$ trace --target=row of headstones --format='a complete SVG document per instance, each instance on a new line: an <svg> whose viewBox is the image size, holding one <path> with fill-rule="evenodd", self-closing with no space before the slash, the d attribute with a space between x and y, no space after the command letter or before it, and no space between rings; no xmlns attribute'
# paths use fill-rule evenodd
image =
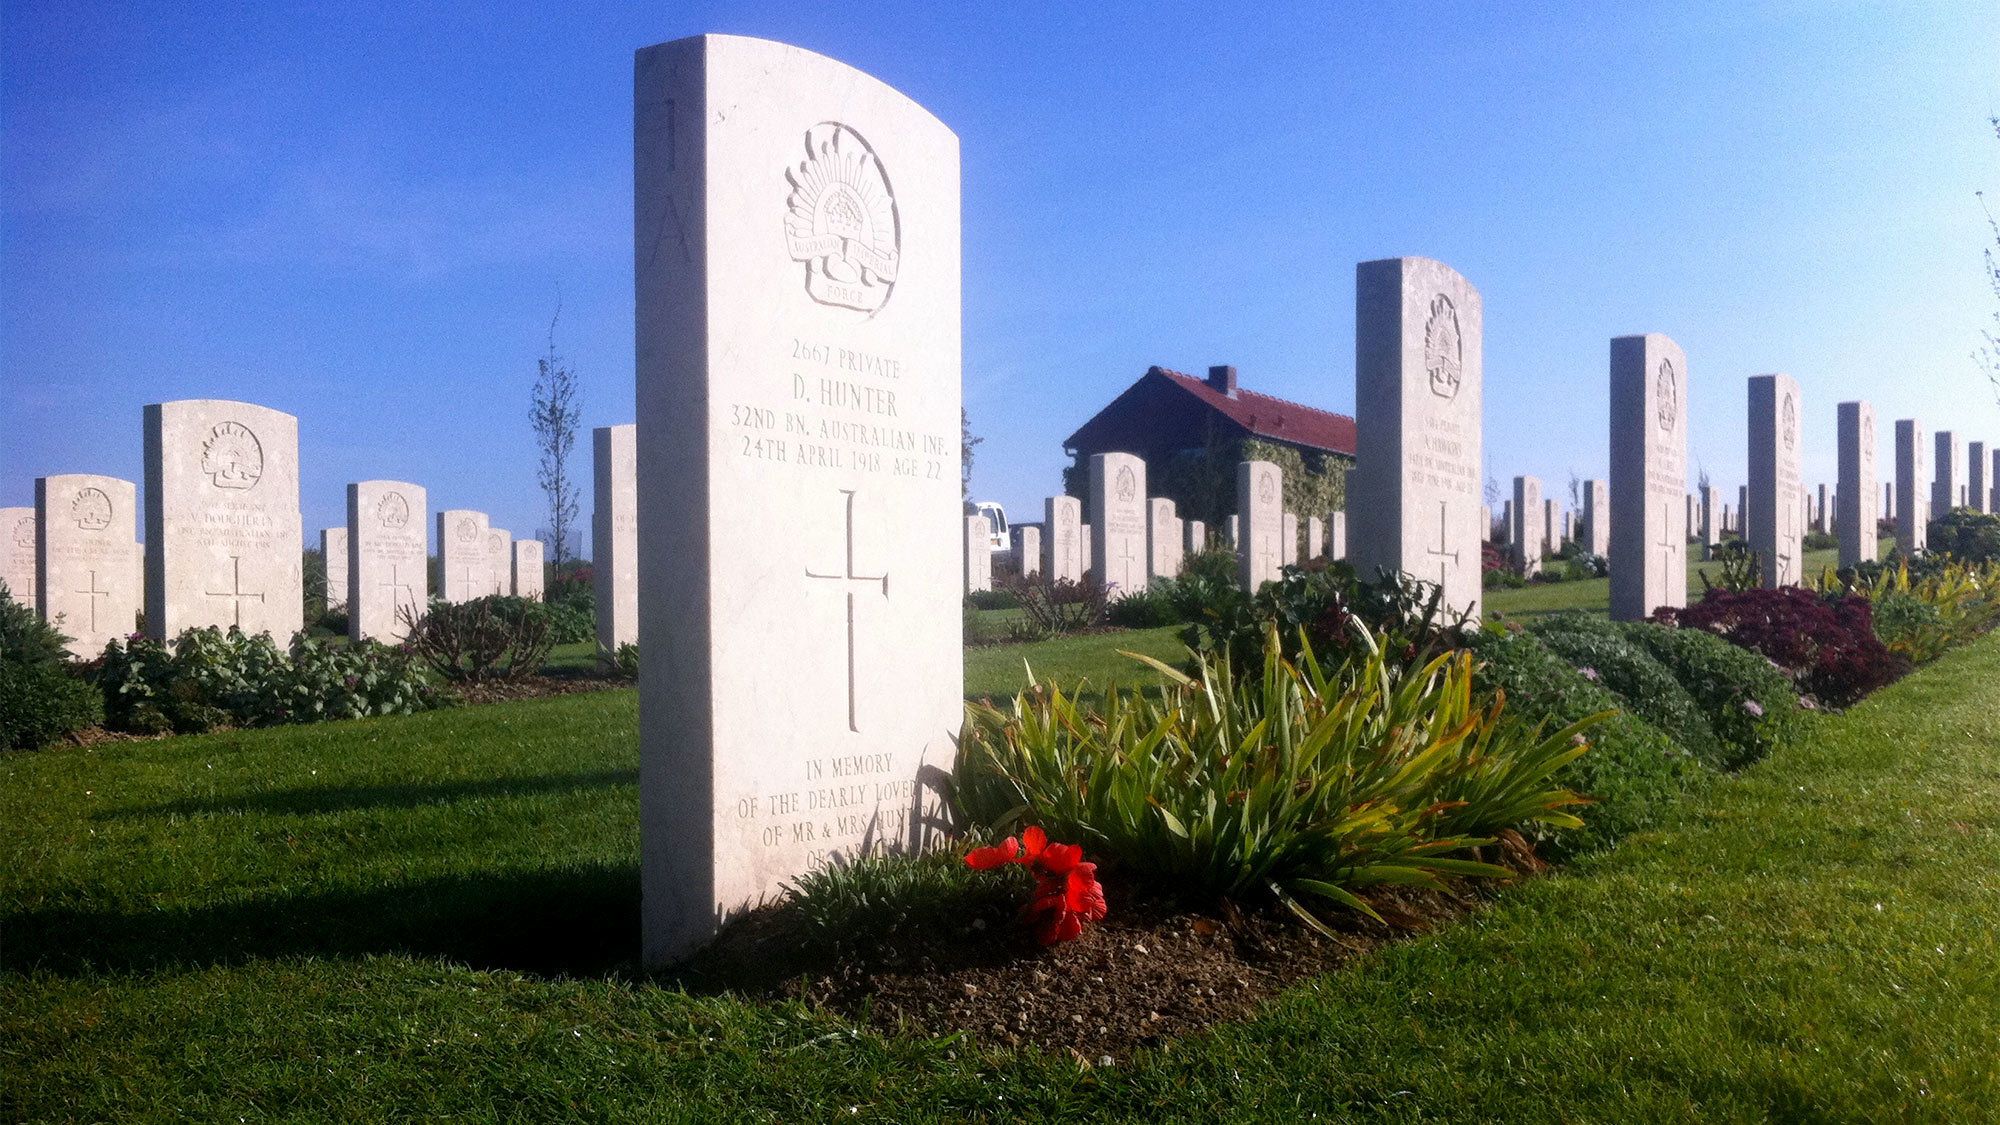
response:
<svg viewBox="0 0 2000 1125"><path fill-rule="evenodd" d="M1105 561L1102 579L1111 598L1144 591L1153 580L1178 578L1186 557L1207 549L1210 537L1204 521L1179 518L1173 499L1146 496L1147 468L1141 457L1123 453L1094 454L1089 461L1089 521L1085 522L1085 502L1071 496L1046 497L1042 524L1018 524L1011 529L1010 559L1021 577L1044 575L1051 581L1077 581ZM1283 469L1272 462L1245 461L1237 467L1238 512L1219 533L1237 554L1239 578L1249 590L1279 576L1280 567L1306 560L1347 558L1347 516L1339 511L1304 518L1282 509ZM983 514L965 517L965 590L969 593L992 589L993 576L990 521Z"/></svg>
<svg viewBox="0 0 2000 1125"><path fill-rule="evenodd" d="M138 487L131 481L95 474L57 474L36 479L34 508L0 508L0 574L12 594L70 637L71 653L86 658L133 632L142 608L147 635L161 640L199 626L235 627L285 640L304 627L297 417L270 408L227 400L185 400L145 406L143 416L146 539L137 541ZM347 526L322 530L330 606L348 610L350 638L398 641L429 599L426 489L406 481L365 481L347 485ZM541 542L514 539L479 512L448 509L437 514L445 600L457 601L499 592L540 597L543 581Z"/></svg>
<svg viewBox="0 0 2000 1125"><path fill-rule="evenodd" d="M680 957L802 872L880 847L921 848L941 831L955 736L963 720L962 600L968 556L959 483L962 376L959 141L933 114L866 74L792 46L732 36L695 36L638 52L634 91L636 381L643 627L676 642L640 668L643 959ZM1355 291L1356 464L1347 483L1351 561L1364 573L1399 572L1440 585L1444 604L1477 618L1482 608L1482 296L1462 275L1436 260L1402 257L1358 264ZM1611 340L1607 543L1614 614L1627 619L1686 602L1687 358L1671 339L1655 334ZM1175 540L1148 512L1142 465L1110 453L1092 466L1088 519L1061 497L1047 509L1038 553L1053 578L1092 566L1109 586L1139 590ZM1799 386L1786 375L1751 378L1746 533L1772 584L1798 579ZM1841 404L1840 527L1845 538L1874 527L1873 418L1865 403ZM1251 464L1238 472L1238 537L1247 581L1270 574L1281 562L1282 501ZM796 655L774 674L773 644ZM1546 509L1523 494L1517 516Z"/></svg>

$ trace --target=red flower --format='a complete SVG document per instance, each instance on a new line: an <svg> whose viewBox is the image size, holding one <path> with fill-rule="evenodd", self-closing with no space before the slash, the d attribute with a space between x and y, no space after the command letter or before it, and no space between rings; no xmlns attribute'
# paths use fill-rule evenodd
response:
<svg viewBox="0 0 2000 1125"><path fill-rule="evenodd" d="M967 865L977 870L990 870L1015 862L1034 870L1037 884L1032 897L1020 912L1022 920L1035 928L1037 939L1045 946L1077 938L1088 923L1102 919L1108 910L1101 885L1096 878L1096 864L1083 862L1081 845L1051 843L1042 827L1029 826L1019 840L1010 836L998 845L974 849L966 855Z"/></svg>
<svg viewBox="0 0 2000 1125"><path fill-rule="evenodd" d="M1019 852L1019 845L1016 839L1010 836L999 845L974 849L966 855L966 863L975 870L989 870L997 868L1015 860Z"/></svg>

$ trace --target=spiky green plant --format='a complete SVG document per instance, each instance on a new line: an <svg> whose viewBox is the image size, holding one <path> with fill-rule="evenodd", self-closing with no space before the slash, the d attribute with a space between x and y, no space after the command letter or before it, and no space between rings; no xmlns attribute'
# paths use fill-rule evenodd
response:
<svg viewBox="0 0 2000 1125"><path fill-rule="evenodd" d="M1284 660L1275 623L1266 629L1262 673L1236 675L1226 653L1195 653L1194 676L1131 653L1163 677L1157 692L1107 692L1100 707L1084 708L1075 693L1033 681L1006 709L971 703L957 761L957 801L970 820L1000 831L1027 822L1114 857L1124 869L1186 894L1235 899L1274 897L1318 929L1326 924L1305 902L1319 899L1376 916L1358 892L1384 885L1439 886L1441 876L1506 877L1508 870L1464 856L1500 828L1533 822L1560 828L1582 824L1564 808L1583 800L1549 779L1588 748L1581 734L1599 716L1550 732L1506 714L1504 698L1474 703L1471 654L1454 651L1412 668L1391 659L1357 621L1363 656L1328 667L1305 644L1297 661Z"/></svg>

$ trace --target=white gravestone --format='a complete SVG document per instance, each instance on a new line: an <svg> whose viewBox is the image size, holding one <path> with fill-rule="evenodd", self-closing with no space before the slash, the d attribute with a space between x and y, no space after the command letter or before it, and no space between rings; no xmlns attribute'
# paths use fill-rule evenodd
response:
<svg viewBox="0 0 2000 1125"><path fill-rule="evenodd" d="M1354 558L1363 575L1399 571L1443 586L1443 604L1477 618L1481 609L1481 537L1477 527L1482 465L1483 374L1481 297L1463 276L1442 263L1420 257L1363 262L1357 266L1356 334L1357 464L1350 476L1349 513L1354 517Z"/></svg>
<svg viewBox="0 0 2000 1125"><path fill-rule="evenodd" d="M1560 553L1563 545L1563 537L1561 533L1561 513L1559 500L1549 498L1544 500L1544 513L1541 527L1545 554L1552 555Z"/></svg>
<svg viewBox="0 0 2000 1125"><path fill-rule="evenodd" d="M1240 552L1241 546L1241 538L1240 517L1235 513L1227 517L1225 533L1229 545Z"/></svg>
<svg viewBox="0 0 2000 1125"><path fill-rule="evenodd" d="M1077 498L1064 495L1048 497L1045 501L1045 533L1043 570L1050 582L1079 581L1084 573L1082 546L1081 502Z"/></svg>
<svg viewBox="0 0 2000 1125"><path fill-rule="evenodd" d="M1877 560L1878 553L1878 513L1874 510L1876 499L1876 460L1877 448L1873 407L1867 401L1849 401L1837 405L1838 483L1835 494L1838 507L1836 521L1839 537L1839 566L1846 567Z"/></svg>
<svg viewBox="0 0 2000 1125"><path fill-rule="evenodd" d="M1180 572L1183 552L1181 523L1176 514L1176 505L1172 499L1154 498L1147 501L1148 555L1149 578L1177 578Z"/></svg>
<svg viewBox="0 0 2000 1125"><path fill-rule="evenodd" d="M1099 576L1112 598L1143 591L1147 582L1147 492L1146 465L1139 457L1124 453L1092 454L1089 464L1089 513L1092 530L1091 556L1098 561Z"/></svg>
<svg viewBox="0 0 2000 1125"><path fill-rule="evenodd" d="M1183 545L1184 557L1198 554L1207 549L1207 530L1204 522L1199 520L1184 520L1182 524L1183 530Z"/></svg>
<svg viewBox="0 0 2000 1125"><path fill-rule="evenodd" d="M1883 496L1881 514L1883 519L1893 520L1896 516L1895 497L1895 483L1893 479L1883 481Z"/></svg>
<svg viewBox="0 0 2000 1125"><path fill-rule="evenodd" d="M1603 480L1589 480L1584 482L1583 495L1583 536L1585 548L1592 555L1608 557L1611 543L1611 506L1609 485Z"/></svg>
<svg viewBox="0 0 2000 1125"><path fill-rule="evenodd" d="M1491 507L1482 505L1481 512L1483 531L1486 541L1492 541L1495 533L1493 513Z"/></svg>
<svg viewBox="0 0 2000 1125"><path fill-rule="evenodd" d="M1684 351L1666 335L1653 333L1613 338L1610 348L1611 617L1618 620L1639 620L1661 607L1686 606L1687 498L1685 472L1690 382Z"/></svg>
<svg viewBox="0 0 2000 1125"><path fill-rule="evenodd" d="M925 846L935 837L963 710L960 556L961 246L958 138L923 108L861 71L790 45L712 34L643 49L635 59L635 281L641 633L654 641L640 667L642 961L664 963L698 949L726 920L781 893L785 882L847 856ZM783 678L772 677L772 637L796 653Z"/></svg>
<svg viewBox="0 0 2000 1125"><path fill-rule="evenodd" d="M344 528L323 528L320 533L320 546L326 573L326 607L331 612L340 612L346 609L348 584L348 530Z"/></svg>
<svg viewBox="0 0 2000 1125"><path fill-rule="evenodd" d="M1701 490L1699 513L1700 538L1703 543L1703 560L1712 559L1714 547L1721 541L1722 526L1726 513L1719 489L1710 486Z"/></svg>
<svg viewBox="0 0 2000 1125"><path fill-rule="evenodd" d="M528 538L514 541L512 545L511 571L513 592L516 596L536 601L542 601L545 590L545 545L538 539Z"/></svg>
<svg viewBox="0 0 2000 1125"><path fill-rule="evenodd" d="M1325 529L1324 523L1319 517L1309 516L1305 521L1305 541L1303 557L1309 561L1321 559L1324 555Z"/></svg>
<svg viewBox="0 0 2000 1125"><path fill-rule="evenodd" d="M593 435L594 493L592 575L596 620L596 638L600 652L615 652L621 645L638 643L638 511L635 424L595 428Z"/></svg>
<svg viewBox="0 0 2000 1125"><path fill-rule="evenodd" d="M1524 577L1531 577L1541 572L1543 552L1543 537L1540 525L1543 517L1542 485L1538 478L1531 476L1516 476L1513 483L1514 498L1511 502L1512 525L1510 531L1514 562Z"/></svg>
<svg viewBox="0 0 2000 1125"><path fill-rule="evenodd" d="M1924 551L1927 544L1928 502L1921 483L1926 474L1926 448L1923 429L1918 420L1906 419L1896 421L1895 509L1897 550L1908 556Z"/></svg>
<svg viewBox="0 0 2000 1125"><path fill-rule="evenodd" d="M4 582L12 600L31 608L37 606L36 567L37 524L35 507L0 507L0 582Z"/></svg>
<svg viewBox="0 0 2000 1125"><path fill-rule="evenodd" d="M991 528L989 518L980 514L963 518L964 546L964 590L967 594L992 590L991 545Z"/></svg>
<svg viewBox="0 0 2000 1125"><path fill-rule="evenodd" d="M1989 493L1988 512L2000 514L2000 449L1991 451L1988 475L1991 482Z"/></svg>
<svg viewBox="0 0 2000 1125"><path fill-rule="evenodd" d="M1798 383L1786 374L1751 376L1748 396L1749 546L1762 557L1762 585L1776 587L1796 584L1802 575L1801 476L1802 444L1802 408Z"/></svg>
<svg viewBox="0 0 2000 1125"><path fill-rule="evenodd" d="M1280 546L1282 564L1288 566L1298 563L1299 524L1298 517L1289 511L1281 514Z"/></svg>
<svg viewBox="0 0 2000 1125"><path fill-rule="evenodd" d="M495 587L487 545L488 515L475 510L442 510L437 515L437 539L442 600L455 605L489 595Z"/></svg>
<svg viewBox="0 0 2000 1125"><path fill-rule="evenodd" d="M1990 488L1988 474L1987 444L1981 440L1967 443L1967 506L1978 512L1990 512L1989 498Z"/></svg>
<svg viewBox="0 0 2000 1125"><path fill-rule="evenodd" d="M70 639L69 652L84 660L100 655L109 641L128 637L135 630L137 614L143 604L142 583L133 565L137 516L137 489L134 483L102 475L72 474L39 478L36 483L36 510L41 529L37 566L40 613Z"/></svg>
<svg viewBox="0 0 2000 1125"><path fill-rule="evenodd" d="M1014 562L1017 574L1023 578L1033 577L1040 572L1042 565L1042 528L1032 524L1020 524L1012 528Z"/></svg>
<svg viewBox="0 0 2000 1125"><path fill-rule="evenodd" d="M269 633L282 647L303 627L302 521L299 508L298 422L294 416L262 406L224 400L183 400L144 407L146 562L145 615L147 634L164 641L193 626L239 627L248 634Z"/></svg>
<svg viewBox="0 0 2000 1125"><path fill-rule="evenodd" d="M509 530L489 527L486 534L487 555L491 585L487 593L504 596L513 594L512 537Z"/></svg>
<svg viewBox="0 0 2000 1125"><path fill-rule="evenodd" d="M1079 540L1080 562L1083 573L1090 575L1101 584L1103 580L1101 575L1096 572L1094 553L1094 540L1091 524L1084 523L1079 526Z"/></svg>
<svg viewBox="0 0 2000 1125"><path fill-rule="evenodd" d="M1963 442L1955 432L1946 430L1934 433L1934 478L1931 494L1931 513L1933 518L1941 518L1953 508L1963 504Z"/></svg>
<svg viewBox="0 0 2000 1125"><path fill-rule="evenodd" d="M1240 581L1243 589L1254 594L1264 582L1279 580L1282 567L1283 472L1274 462L1246 461L1238 463L1236 476L1237 528L1239 535L1236 540Z"/></svg>
<svg viewBox="0 0 2000 1125"><path fill-rule="evenodd" d="M1828 531L1829 510L1828 505L1828 488L1826 484L1821 483L1816 486L1813 504L1814 516L1813 529L1824 534Z"/></svg>
<svg viewBox="0 0 2000 1125"><path fill-rule="evenodd" d="M370 480L347 485L348 635L353 642L370 639L390 644L400 643L407 635L409 624L420 617L429 603L427 491L421 486L402 481Z"/></svg>
<svg viewBox="0 0 2000 1125"><path fill-rule="evenodd" d="M1348 557L1347 513L1337 511L1329 513L1327 527L1328 534L1327 555L1328 559L1334 561L1345 561Z"/></svg>

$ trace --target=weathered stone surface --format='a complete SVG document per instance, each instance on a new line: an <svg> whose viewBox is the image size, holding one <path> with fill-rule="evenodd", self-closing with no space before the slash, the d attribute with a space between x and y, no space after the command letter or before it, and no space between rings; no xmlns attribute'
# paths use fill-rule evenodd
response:
<svg viewBox="0 0 2000 1125"><path fill-rule="evenodd" d="M1485 505L1480 508L1483 532L1486 541L1491 542L1495 541L1496 531L1492 507Z"/></svg>
<svg viewBox="0 0 2000 1125"><path fill-rule="evenodd" d="M1319 517L1310 516L1305 519L1303 558L1309 561L1323 558L1325 550L1325 524Z"/></svg>
<svg viewBox="0 0 2000 1125"><path fill-rule="evenodd" d="M710 34L639 51L635 85L635 282L641 633L647 639L640 680L642 961L677 959L801 873L866 852L924 846L941 828L942 794L963 714L959 160L957 137L918 105L853 67L780 43Z"/></svg>
<svg viewBox="0 0 2000 1125"><path fill-rule="evenodd" d="M1837 405L1838 481L1837 489L1840 566L1845 567L1876 561L1878 552L1876 498L1876 464L1877 442L1872 404L1865 401L1849 401Z"/></svg>
<svg viewBox="0 0 2000 1125"><path fill-rule="evenodd" d="M1467 280L1445 264L1422 257L1362 262L1357 268L1356 342L1357 464L1349 479L1354 559L1361 572L1398 571L1442 585L1445 605L1477 617L1482 606L1479 514L1482 461L1483 377L1481 296Z"/></svg>
<svg viewBox="0 0 2000 1125"><path fill-rule="evenodd" d="M348 582L348 532L346 528L325 528L320 531L320 547L326 574L326 604L329 611L337 612L346 609Z"/></svg>
<svg viewBox="0 0 2000 1125"><path fill-rule="evenodd" d="M1102 575L1097 570L1094 552L1094 538L1092 526L1084 522L1079 529L1079 545L1081 564L1084 573L1093 577L1102 583Z"/></svg>
<svg viewBox="0 0 2000 1125"><path fill-rule="evenodd" d="M492 594L497 584L487 543L489 518L486 513L474 510L441 510L437 515L437 540L443 601L455 604L469 601Z"/></svg>
<svg viewBox="0 0 2000 1125"><path fill-rule="evenodd" d="M593 545L592 570L598 648L603 652L615 652L619 646L639 642L637 446L636 424L597 427L593 433L594 500L592 524Z"/></svg>
<svg viewBox="0 0 2000 1125"><path fill-rule="evenodd" d="M1720 543L1726 512L1725 506L1722 502L1720 489L1710 486L1701 490L1699 509L1699 535L1703 548L1703 559L1712 558L1714 548Z"/></svg>
<svg viewBox="0 0 2000 1125"><path fill-rule="evenodd" d="M1964 449L1962 439L1955 431L1941 430L1934 433L1934 478L1932 486L1930 507L1932 518L1942 517L1953 508L1963 504L1964 482Z"/></svg>
<svg viewBox="0 0 2000 1125"><path fill-rule="evenodd" d="M1177 578L1181 569L1183 550L1181 522L1177 516L1175 503L1170 499L1154 498L1147 501L1148 533L1148 565L1151 578Z"/></svg>
<svg viewBox="0 0 2000 1125"><path fill-rule="evenodd" d="M1200 553L1207 548L1207 531L1205 523L1199 520L1183 520L1182 524L1183 528L1183 543L1184 555L1192 555Z"/></svg>
<svg viewBox="0 0 2000 1125"><path fill-rule="evenodd" d="M1298 551L1300 531L1298 517L1291 512L1283 512L1281 516L1280 547L1282 565L1295 565L1299 560Z"/></svg>
<svg viewBox="0 0 2000 1125"><path fill-rule="evenodd" d="M30 506L0 508L0 582L4 582L11 599L31 608L37 606L36 561L37 526L35 508Z"/></svg>
<svg viewBox="0 0 2000 1125"><path fill-rule="evenodd" d="M350 483L346 488L348 633L351 640L372 639L393 645L407 637L409 622L421 616L429 602L427 533L429 524L427 491L421 486L404 481L375 480Z"/></svg>
<svg viewBox="0 0 2000 1125"><path fill-rule="evenodd" d="M1979 512L1991 511L1989 500L1991 489L1988 471L1987 444L1981 440L1967 443L1967 506Z"/></svg>
<svg viewBox="0 0 2000 1125"><path fill-rule="evenodd" d="M1515 476L1513 484L1513 495L1509 512L1511 520L1510 537L1513 560L1523 576L1531 577L1540 572L1544 546L1542 485L1538 478L1531 476Z"/></svg>
<svg viewBox="0 0 2000 1125"><path fill-rule="evenodd" d="M1023 578L1036 576L1042 569L1042 527L1032 524L1017 524L1012 529L1012 552L1016 573Z"/></svg>
<svg viewBox="0 0 2000 1125"><path fill-rule="evenodd" d="M1236 547L1240 581L1244 589L1254 593L1264 582L1278 580L1281 576L1283 553L1283 472L1275 463L1262 461L1247 461L1238 463L1236 475L1237 529Z"/></svg>
<svg viewBox="0 0 2000 1125"><path fill-rule="evenodd" d="M512 545L512 592L516 596L537 601L542 600L545 590L545 557L544 544L538 539L528 538L514 541Z"/></svg>
<svg viewBox="0 0 2000 1125"><path fill-rule="evenodd" d="M1232 548L1241 551L1241 532L1240 517L1236 514L1231 514L1227 519L1225 530L1226 539Z"/></svg>
<svg viewBox="0 0 2000 1125"><path fill-rule="evenodd" d="M1092 529L1092 557L1098 561L1100 579L1113 599L1145 590L1147 581L1147 492L1146 465L1139 457L1124 453L1092 454L1089 463L1088 515Z"/></svg>
<svg viewBox="0 0 2000 1125"><path fill-rule="evenodd" d="M1610 351L1611 616L1618 620L1639 620L1661 607L1686 606L1686 544L1688 539L1686 485L1687 422L1690 384L1685 352L1666 335L1653 333L1613 338Z"/></svg>
<svg viewBox="0 0 2000 1125"><path fill-rule="evenodd" d="M1897 529L1897 549L1906 555L1926 550L1929 501L1923 483L1927 474L1927 449L1923 427L1917 419L1903 419L1896 422L1895 516Z"/></svg>
<svg viewBox="0 0 2000 1125"><path fill-rule="evenodd" d="M1611 507L1609 485L1604 480L1585 480L1583 490L1582 537L1587 551L1591 554L1608 557L1610 549Z"/></svg>
<svg viewBox="0 0 2000 1125"><path fill-rule="evenodd" d="M224 400L183 400L144 407L146 558L145 618L147 634L157 639L170 639L191 626L239 626L247 633L268 633L282 645L303 627L302 521L299 508L298 422L294 416L262 406Z"/></svg>
<svg viewBox="0 0 2000 1125"><path fill-rule="evenodd" d="M486 536L486 544L491 586L487 593L504 596L514 594L513 581L512 550L513 538L509 530L489 526Z"/></svg>
<svg viewBox="0 0 2000 1125"><path fill-rule="evenodd" d="M1328 518L1328 535L1327 558L1336 561L1346 560L1349 555L1347 516L1346 512L1331 512Z"/></svg>
<svg viewBox="0 0 2000 1125"><path fill-rule="evenodd" d="M143 600L142 571L134 566L138 488L131 482L91 473L43 477L36 481L36 517L41 528L36 567L40 614L70 639L69 652L85 660L100 655L108 642L132 635Z"/></svg>
<svg viewBox="0 0 2000 1125"><path fill-rule="evenodd" d="M1086 569L1083 560L1082 504L1077 498L1065 495L1046 498L1044 523L1047 535L1044 545L1044 570L1051 581L1080 581Z"/></svg>
<svg viewBox="0 0 2000 1125"><path fill-rule="evenodd" d="M1748 411L1749 520L1747 542L1762 558L1762 583L1769 588L1797 584L1802 574L1801 472L1803 407L1797 382L1786 374L1767 374L1749 378Z"/></svg>
<svg viewBox="0 0 2000 1125"><path fill-rule="evenodd" d="M991 527L989 519L982 515L964 516L964 589L967 594L992 590L991 545Z"/></svg>
<svg viewBox="0 0 2000 1125"><path fill-rule="evenodd" d="M1545 556L1559 553L1563 543L1561 532L1561 514L1559 501L1547 497L1544 502L1541 532Z"/></svg>

